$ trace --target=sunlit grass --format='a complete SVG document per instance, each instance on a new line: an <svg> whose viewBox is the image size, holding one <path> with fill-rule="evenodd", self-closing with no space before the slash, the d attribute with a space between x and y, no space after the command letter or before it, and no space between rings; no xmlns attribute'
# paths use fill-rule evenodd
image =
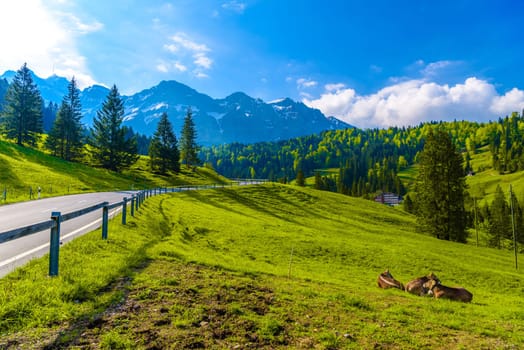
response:
<svg viewBox="0 0 524 350"><path fill-rule="evenodd" d="M121 173L117 173L102 169L92 168L82 164L69 162L53 157L31 148L19 147L14 144L0 140L0 204L3 204L3 194L5 189L7 193L7 203L29 200L31 190L34 198L37 198L37 190L40 186L42 198L53 196L85 192L141 189L159 186L174 186L188 184L199 184L224 183L228 180L218 175L213 171L204 167L191 170L183 166L180 174L171 174L164 176L151 173L148 164L148 158L143 156L128 170Z"/></svg>
<svg viewBox="0 0 524 350"><path fill-rule="evenodd" d="M185 192L148 199L137 217L125 228L117 220L110 225L109 241L101 241L99 230L62 247L60 277L47 279L47 260L41 259L0 280L0 304L1 334L8 335L23 329L22 335L56 329L65 322L74 323L86 317L90 319L110 305L126 298L122 291L130 291L129 297L144 308L148 306L147 312L128 315L127 327L105 328L97 336L106 344L133 341L140 348L147 345L137 329L143 329L148 322L157 333L157 338L172 342L194 339L212 348L231 347L245 342L245 326L268 348L362 348L384 347L398 349L435 348L518 348L524 346L524 282L521 270L515 271L511 252L441 241L418 233L413 217L395 209L369 201L303 188L273 184L261 186ZM376 276L387 268L402 282L433 272L447 285L462 285L474 294L473 302L468 304L417 297L398 290L381 290L376 285ZM228 300L224 310L229 319L222 326L228 335L220 344L206 337L200 322L209 322L210 302L216 302L217 294ZM267 299L264 310L252 309L257 296ZM190 308L180 300L185 295L189 295ZM167 324L162 319L167 312L170 318ZM127 284L125 288L115 288L119 283Z"/></svg>

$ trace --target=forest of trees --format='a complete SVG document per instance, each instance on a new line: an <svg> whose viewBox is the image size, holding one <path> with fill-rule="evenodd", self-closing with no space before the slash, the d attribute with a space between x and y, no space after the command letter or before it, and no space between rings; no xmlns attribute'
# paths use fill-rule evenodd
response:
<svg viewBox="0 0 524 350"><path fill-rule="evenodd" d="M19 146L43 147L52 155L68 161L81 162L119 172L128 168L139 159L139 154L150 155L151 170L165 174L169 171L176 172L180 170L180 155L176 138L167 116L162 116L159 122L157 133L151 138L133 132L133 130L123 125L124 117L124 106L116 85L112 87L93 122L93 127L88 130L82 122L82 109L79 90L74 76L68 85L67 92L60 105L50 101L46 106L28 68L25 63L16 73L10 85L5 79L0 80L0 133L8 140L14 140ZM188 165L199 165L197 153L199 148L196 142L196 132L190 109L188 109L185 126L182 131L183 143L183 151Z"/></svg>

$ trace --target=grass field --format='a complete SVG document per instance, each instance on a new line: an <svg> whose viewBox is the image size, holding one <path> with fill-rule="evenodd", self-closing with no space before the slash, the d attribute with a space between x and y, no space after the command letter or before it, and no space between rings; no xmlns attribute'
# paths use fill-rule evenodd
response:
<svg viewBox="0 0 524 350"><path fill-rule="evenodd" d="M12 203L30 199L30 187L35 199L37 195L37 188L40 187L42 197L86 192L149 188L157 186L172 186L188 184L224 183L228 180L218 175L214 171L204 168L198 168L194 171L188 170L182 165L182 172L176 175L162 176L150 173L146 157L142 157L132 168L121 173L117 173L102 169L91 168L82 164L67 162L55 157L50 156L33 149L21 147L14 144L0 140L0 204L4 204L2 191L7 190L7 199L4 203Z"/></svg>
<svg viewBox="0 0 524 350"><path fill-rule="evenodd" d="M398 210L365 200L293 186L270 184L255 186L189 192L158 196L147 200L136 217L125 227L117 219L110 223L108 241L101 241L99 230L61 247L60 276L47 278L47 259L36 260L0 281L0 348L14 349L51 348L156 349L208 348L374 349L515 349L524 347L524 287L522 270L515 270L510 252L442 241L417 233L414 218ZM376 277L387 268L402 282L433 272L447 285L462 285L474 294L472 303L468 304L415 296L399 290L381 290L376 285Z"/></svg>

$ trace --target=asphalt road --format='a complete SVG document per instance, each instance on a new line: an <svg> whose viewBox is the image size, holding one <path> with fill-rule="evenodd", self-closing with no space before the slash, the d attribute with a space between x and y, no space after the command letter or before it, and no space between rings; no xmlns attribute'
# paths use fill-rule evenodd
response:
<svg viewBox="0 0 524 350"><path fill-rule="evenodd" d="M43 199L9 205L0 206L0 233L13 229L27 226L49 220L52 212L60 212L64 214L95 205L106 201L110 204L120 202L126 197L130 198L135 191L126 192L110 192L73 195ZM40 257L49 252L50 229L0 244L0 278L4 276L33 258ZM91 231L101 226L102 209L96 211L62 223L60 235L62 243L66 243L76 237ZM110 216L115 214L119 207L110 212Z"/></svg>

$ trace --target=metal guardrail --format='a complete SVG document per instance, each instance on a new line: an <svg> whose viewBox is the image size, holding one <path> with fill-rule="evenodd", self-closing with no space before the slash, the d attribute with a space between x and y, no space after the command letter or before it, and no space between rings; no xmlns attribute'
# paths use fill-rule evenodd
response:
<svg viewBox="0 0 524 350"><path fill-rule="evenodd" d="M49 276L54 276L58 275L59 246L60 246L60 227L61 223L84 215L100 209L102 209L102 239L107 239L108 231L108 211L122 206L122 224L125 225L127 220L127 207L130 202L130 213L132 217L146 199L152 196L169 193L192 190L220 188L234 186L234 184L240 185L259 184L267 182L267 180L235 179L229 184L200 185L156 188L140 191L135 194L130 198L124 197L122 201L111 204L104 202L82 209L61 215L61 212L52 212L50 220L7 231L0 233L0 244L49 229L51 229L50 250Z"/></svg>

